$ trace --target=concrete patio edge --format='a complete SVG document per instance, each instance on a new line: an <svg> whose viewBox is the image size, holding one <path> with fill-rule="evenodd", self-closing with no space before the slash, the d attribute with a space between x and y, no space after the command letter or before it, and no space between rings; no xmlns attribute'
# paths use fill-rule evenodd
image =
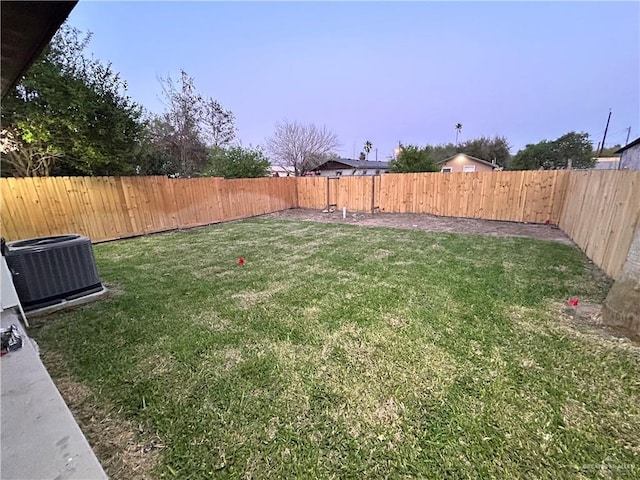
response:
<svg viewBox="0 0 640 480"><path fill-rule="evenodd" d="M0 359L1 375L0 379L1 393L1 447L0 478L4 480L31 479L52 479L56 480L71 479L95 480L108 478L81 430L39 357L37 345L26 335L13 312L4 311L0 320L2 327L6 328L13 324L17 325L22 335L23 345L21 349L11 352Z"/></svg>

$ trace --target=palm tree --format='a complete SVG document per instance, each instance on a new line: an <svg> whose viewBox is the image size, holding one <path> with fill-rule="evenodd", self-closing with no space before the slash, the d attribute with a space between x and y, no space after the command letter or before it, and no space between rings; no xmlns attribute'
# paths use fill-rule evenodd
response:
<svg viewBox="0 0 640 480"><path fill-rule="evenodd" d="M368 161L368 155L370 152L373 146L371 142L367 140L364 145L364 150L366 153L366 158Z"/></svg>
<svg viewBox="0 0 640 480"><path fill-rule="evenodd" d="M462 129L462 125L461 123L457 123L455 126L456 132L456 143L455 141L456 147L458 144L458 136Z"/></svg>

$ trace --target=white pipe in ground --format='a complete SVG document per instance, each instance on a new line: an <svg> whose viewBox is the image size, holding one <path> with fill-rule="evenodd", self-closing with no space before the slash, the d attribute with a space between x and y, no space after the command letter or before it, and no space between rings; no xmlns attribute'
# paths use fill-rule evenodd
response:
<svg viewBox="0 0 640 480"><path fill-rule="evenodd" d="M343 207L343 219L346 219L346 207Z"/></svg>

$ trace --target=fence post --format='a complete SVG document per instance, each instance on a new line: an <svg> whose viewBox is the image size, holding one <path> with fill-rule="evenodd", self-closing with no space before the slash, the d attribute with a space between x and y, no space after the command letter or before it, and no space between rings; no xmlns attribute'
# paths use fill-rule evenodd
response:
<svg viewBox="0 0 640 480"><path fill-rule="evenodd" d="M329 180L329 176L327 176L326 179L326 210L329 211L330 207L330 191Z"/></svg>
<svg viewBox="0 0 640 480"><path fill-rule="evenodd" d="M371 198L371 213L373 214L375 211L375 175L372 175L371 177L372 181Z"/></svg>

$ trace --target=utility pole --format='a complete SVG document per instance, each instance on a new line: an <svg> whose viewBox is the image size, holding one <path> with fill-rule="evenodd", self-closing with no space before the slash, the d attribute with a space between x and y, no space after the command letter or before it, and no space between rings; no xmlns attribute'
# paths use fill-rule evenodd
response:
<svg viewBox="0 0 640 480"><path fill-rule="evenodd" d="M624 147L625 146L628 144L630 136L631 127L628 127L627 130L627 135L625 143Z"/></svg>
<svg viewBox="0 0 640 480"><path fill-rule="evenodd" d="M378 161L378 148L376 148L375 151L375 161Z"/></svg>
<svg viewBox="0 0 640 480"><path fill-rule="evenodd" d="M609 111L608 119L606 125L602 142L599 151L598 156L599 158L602 154L603 149L604 149L606 137L608 129L611 116L611 108Z"/></svg>

